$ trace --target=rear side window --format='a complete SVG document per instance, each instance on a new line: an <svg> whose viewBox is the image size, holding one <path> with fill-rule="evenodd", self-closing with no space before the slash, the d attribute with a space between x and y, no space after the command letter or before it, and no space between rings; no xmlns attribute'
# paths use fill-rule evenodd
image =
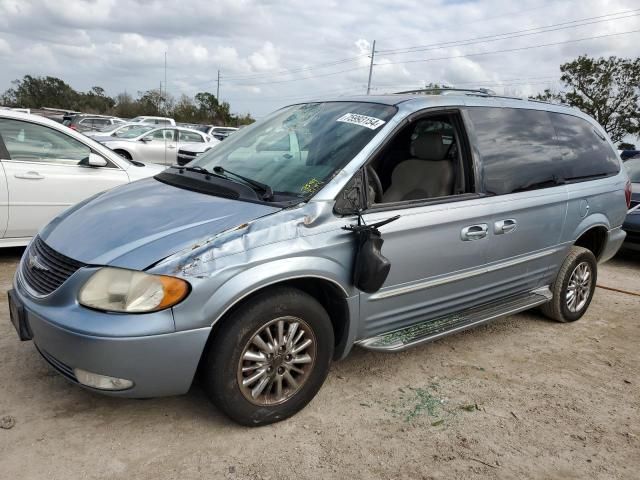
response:
<svg viewBox="0 0 640 480"><path fill-rule="evenodd" d="M200 143L204 142L203 137L198 134L194 132L183 131L179 131L179 138L181 142L196 143Z"/></svg>
<svg viewBox="0 0 640 480"><path fill-rule="evenodd" d="M110 124L110 121L107 119L94 119L92 120L94 128L95 127L103 127Z"/></svg>
<svg viewBox="0 0 640 480"><path fill-rule="evenodd" d="M604 137L587 121L581 118L570 115L558 113L548 113L555 129L560 152L564 178L568 180L586 179L599 176L607 176L617 174L620 168L618 159L614 151Z"/></svg>
<svg viewBox="0 0 640 480"><path fill-rule="evenodd" d="M11 160L18 161L41 162L69 165L76 165L89 156L90 148L71 137L48 127L18 120L0 119L0 134Z"/></svg>
<svg viewBox="0 0 640 480"><path fill-rule="evenodd" d="M475 131L478 149L482 159L485 192L496 194L506 194L551 186L558 182L560 175L558 162L559 154L555 141L555 133L547 112L535 110L485 107L470 107L468 111Z"/></svg>

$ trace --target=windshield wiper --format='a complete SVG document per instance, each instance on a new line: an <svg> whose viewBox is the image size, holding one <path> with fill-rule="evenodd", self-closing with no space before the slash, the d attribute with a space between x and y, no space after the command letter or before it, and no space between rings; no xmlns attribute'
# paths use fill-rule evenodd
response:
<svg viewBox="0 0 640 480"><path fill-rule="evenodd" d="M177 165L175 164L170 166L173 168L176 168L180 170L184 170L189 171L206 174L208 175L212 175L212 172L211 172L204 168L199 166L187 166Z"/></svg>
<svg viewBox="0 0 640 480"><path fill-rule="evenodd" d="M212 171L216 174L223 175L231 175L243 181L253 187L254 190L258 190L263 192L262 199L267 201L272 200L274 195L272 188L268 185L263 183L241 175L228 170L220 166L214 166Z"/></svg>

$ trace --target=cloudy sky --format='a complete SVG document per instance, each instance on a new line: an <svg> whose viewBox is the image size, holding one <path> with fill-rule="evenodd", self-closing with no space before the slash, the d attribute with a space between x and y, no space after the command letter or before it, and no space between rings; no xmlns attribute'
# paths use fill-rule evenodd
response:
<svg viewBox="0 0 640 480"><path fill-rule="evenodd" d="M420 87L429 81L464 87L488 87L499 93L526 95L549 87L558 89L559 65L581 54L638 57L640 50L640 5L637 0L510 1L502 0L467 1L463 0L326 0L320 3L302 0L68 0L0 0L0 92L11 86L9 82L26 74L59 76L80 91L99 84L111 95L124 91L132 93L158 87L164 79L164 58L167 51L167 90L176 97L205 90L215 92L217 70L221 71L220 95L238 113L250 112L257 118L282 105L319 95L364 94L366 90L371 42L377 40L372 94Z"/></svg>

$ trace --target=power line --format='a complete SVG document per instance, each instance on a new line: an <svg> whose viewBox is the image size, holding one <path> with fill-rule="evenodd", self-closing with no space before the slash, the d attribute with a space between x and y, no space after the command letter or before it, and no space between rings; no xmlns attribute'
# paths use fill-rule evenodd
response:
<svg viewBox="0 0 640 480"><path fill-rule="evenodd" d="M576 43L584 41L609 37L618 36L640 32L640 30L633 30L631 31L621 32L588 37L566 41L549 43L515 48L497 50L482 52L449 56L437 57L423 59L407 60L391 62L387 62L381 65L388 65L414 63L421 63L433 61L481 56L489 55L499 53L505 53L546 47L567 44Z"/></svg>
<svg viewBox="0 0 640 480"><path fill-rule="evenodd" d="M507 17L515 17L525 13L550 7L548 6L556 2L548 2L536 7L506 12L495 16L485 17L467 22L456 24L456 28L496 19ZM436 32L445 30L449 30L452 28L449 26L436 29L429 29L430 32ZM396 37L389 37L381 39L384 41L392 39L405 38L409 36L407 35Z"/></svg>
<svg viewBox="0 0 640 480"><path fill-rule="evenodd" d="M353 68L328 73L311 76L285 80L260 82L245 84L241 83L235 84L238 86L256 86L268 84L268 85L301 81L331 76L358 70L361 70L369 66L361 66Z"/></svg>
<svg viewBox="0 0 640 480"><path fill-rule="evenodd" d="M493 82L501 82L524 81L559 78L556 73L550 73L542 76L509 78L501 80L493 79L485 79L473 81L465 82L450 82L456 85L471 85L488 83L491 84L496 84ZM376 88L379 87L391 86L391 87L415 85L419 81L415 81L410 83L388 83L376 84Z"/></svg>
<svg viewBox="0 0 640 480"><path fill-rule="evenodd" d="M540 27L531 28L522 30L472 38L468 39L438 43L394 49L379 50L375 53L384 54L388 56L436 49L455 46L461 46L479 43L491 42L520 37L527 36L573 28L639 16L640 13L632 13L640 11L640 9L586 18ZM615 18L602 18L609 17L617 15Z"/></svg>
<svg viewBox="0 0 640 480"><path fill-rule="evenodd" d="M244 80L257 77L272 76L279 76L303 72L322 68L326 68L342 64L349 63L368 57L368 53L356 56L313 65L280 70L275 72L252 73L252 74L224 76L225 79L236 80Z"/></svg>

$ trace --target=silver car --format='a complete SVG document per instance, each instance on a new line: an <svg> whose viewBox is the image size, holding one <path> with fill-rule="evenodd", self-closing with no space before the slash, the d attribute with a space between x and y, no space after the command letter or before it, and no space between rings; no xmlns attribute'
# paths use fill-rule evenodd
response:
<svg viewBox="0 0 640 480"><path fill-rule="evenodd" d="M215 144L219 142L210 136L196 130L173 126L156 128L149 130L147 125L140 124L140 129L133 129L116 139L109 139L100 141L106 146L122 156L130 160L168 165L176 164L178 151L181 146L191 144Z"/></svg>
<svg viewBox="0 0 640 480"><path fill-rule="evenodd" d="M137 123L126 123L115 126L110 126L104 129L100 130L81 132L85 135L92 138L97 141L102 142L115 140L121 138L128 138L140 135L142 133L150 131L156 127L149 125L144 125ZM125 135L129 132L132 132L128 137Z"/></svg>
<svg viewBox="0 0 640 480"><path fill-rule="evenodd" d="M535 306L555 321L574 322L585 314L594 294L598 264L613 256L625 238L623 224L630 197L630 182L604 130L590 117L567 107L471 92L447 92L437 95L419 93L343 98L288 106L237 133L185 166L172 167L154 177L98 195L68 210L43 229L26 250L9 293L11 318L22 341L32 339L41 355L70 381L92 390L123 397L150 397L187 393L199 370L201 381L215 404L237 423L255 426L283 420L303 408L321 388L332 361L344 358L354 345L381 352L396 352Z"/></svg>

